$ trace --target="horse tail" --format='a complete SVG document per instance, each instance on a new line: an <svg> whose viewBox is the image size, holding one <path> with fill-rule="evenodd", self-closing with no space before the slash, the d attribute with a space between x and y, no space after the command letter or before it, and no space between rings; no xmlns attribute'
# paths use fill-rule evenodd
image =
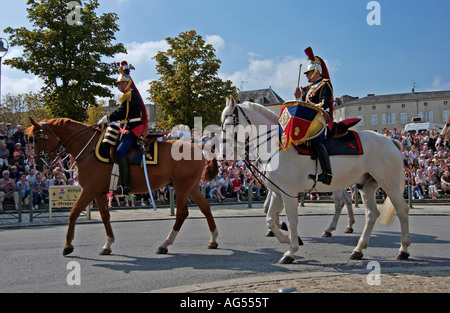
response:
<svg viewBox="0 0 450 313"><path fill-rule="evenodd" d="M218 167L218 163L215 157L212 160L207 162L207 167L202 177L202 182L205 182L210 181L217 177L219 171Z"/></svg>
<svg viewBox="0 0 450 313"><path fill-rule="evenodd" d="M395 208L391 201L389 197L389 195L387 195L386 199L383 204L379 218L379 222L384 225L389 226L392 222L394 216L395 210ZM400 180L401 184L400 185L400 190L402 190L404 186L404 176L403 167L400 171L401 178ZM399 150L400 152L402 151L401 144L397 140L393 139L393 142Z"/></svg>
<svg viewBox="0 0 450 313"><path fill-rule="evenodd" d="M386 199L383 204L379 218L379 222L384 225L389 226L392 222L394 215L395 209L389 197L386 197Z"/></svg>

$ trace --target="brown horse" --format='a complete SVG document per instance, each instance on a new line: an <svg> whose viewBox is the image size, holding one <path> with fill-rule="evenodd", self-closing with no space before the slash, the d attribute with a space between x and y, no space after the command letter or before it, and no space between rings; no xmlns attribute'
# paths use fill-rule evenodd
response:
<svg viewBox="0 0 450 313"><path fill-rule="evenodd" d="M34 137L35 157L48 154L50 158L54 158L58 150L64 149L74 157L78 168L78 180L83 189L77 201L71 210L63 255L67 255L73 252L74 248L72 244L76 221L82 211L95 199L106 231L107 241L100 254L107 255L112 252L111 246L114 241L114 236L110 221L110 213L107 209L107 196L112 168L112 164L101 163L93 153L102 131L97 127L90 127L78 122L65 118L46 120L37 123L31 118L31 125L26 131L27 137ZM159 248L157 253L164 254L168 252L168 246L172 244L183 223L188 215L188 196L195 202L206 217L211 234L211 238L208 248L216 249L218 245L216 241L218 234L209 203L200 191L199 184L200 179L208 181L213 179L218 174L217 160L210 161L202 178L206 160L202 153L200 145L177 141L167 141L159 144L159 163L155 165L148 165L147 169L151 186L155 190L171 183L176 191L176 220L172 230L166 240ZM130 174L131 180L130 193L141 194L148 192L143 168L139 165L130 165ZM172 151L191 158L185 157L180 160L175 160L172 155Z"/></svg>

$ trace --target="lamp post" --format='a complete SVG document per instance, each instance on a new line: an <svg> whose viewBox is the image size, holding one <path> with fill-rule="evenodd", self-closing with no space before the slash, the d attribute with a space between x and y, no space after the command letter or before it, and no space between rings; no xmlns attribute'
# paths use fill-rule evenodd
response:
<svg viewBox="0 0 450 313"><path fill-rule="evenodd" d="M7 53L9 48L9 44L7 40L3 38L0 38L0 107L2 104L1 87L1 71L2 59ZM6 48L5 46L6 43Z"/></svg>

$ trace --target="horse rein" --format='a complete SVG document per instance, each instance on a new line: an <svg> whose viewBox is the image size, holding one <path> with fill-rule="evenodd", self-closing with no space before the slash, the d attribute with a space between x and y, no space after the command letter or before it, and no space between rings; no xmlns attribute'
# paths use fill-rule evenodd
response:
<svg viewBox="0 0 450 313"><path fill-rule="evenodd" d="M285 195L291 198L298 199L298 195L294 196L288 194L262 172L258 168L258 167L251 163L248 153L246 154L244 162L247 166L253 175L258 181L262 185L267 185L262 183L255 173L255 171L266 180L269 182ZM236 104L233 113L225 115L224 120L231 117L233 120L231 125L235 127L239 124L239 110L245 118L248 124L252 126L252 124L248 116L242 108L242 107ZM250 140L245 140L244 146L247 153L250 143ZM223 123L221 127L223 132L227 133L225 129L225 125ZM235 133L234 139L234 143L237 144L237 134ZM264 136L273 133L273 130L269 130ZM251 140L259 139L261 135L259 135ZM265 141L267 142L274 136L272 135ZM262 163L263 163L259 157L256 161ZM266 163L270 162L271 158L270 157ZM222 142L224 142L224 138ZM256 146L259 147L260 145Z"/></svg>
<svg viewBox="0 0 450 313"><path fill-rule="evenodd" d="M40 137L46 144L45 148L41 149L41 156L43 157L47 151L48 155L52 160L50 166L51 167L56 163L55 161L62 156L73 143L73 141L66 147L67 142L75 136L80 136L89 131L93 129L99 131L96 129L97 125L93 125L81 130L76 132L71 135L63 142L61 142L61 138L55 134L53 130L47 127L48 131L55 137L58 143L57 147L51 151L49 151L48 142L49 137L46 133L46 126L45 128L46 122L40 124L40 129L37 131L41 132ZM78 159L92 141L97 133L96 131L89 141L75 158L75 162L79 161ZM60 150L60 152L54 152ZM53 158L54 154L56 156Z"/></svg>

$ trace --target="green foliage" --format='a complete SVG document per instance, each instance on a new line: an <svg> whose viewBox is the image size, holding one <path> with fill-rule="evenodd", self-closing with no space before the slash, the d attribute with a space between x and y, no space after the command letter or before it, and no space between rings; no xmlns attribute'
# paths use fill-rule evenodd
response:
<svg viewBox="0 0 450 313"><path fill-rule="evenodd" d="M42 1L28 0L27 5L28 17L34 28L30 30L23 27L13 29L9 27L3 31L10 34L11 46L23 46L23 55L4 61L7 65L38 76L44 81L43 94L43 100L53 116L66 117L81 121L85 121L87 117L87 107L96 106L96 97L112 97L111 91L107 88L113 85L114 79L110 77L117 70L115 65L101 62L101 57L112 57L118 53L127 53L122 43L114 44L114 33L120 29L117 24L118 16L113 13L105 13L98 17L95 11L99 6L98 0L79 0L81 8L79 16L69 5L70 0L50 0ZM70 22L70 17L80 20L77 25Z"/></svg>
<svg viewBox="0 0 450 313"><path fill-rule="evenodd" d="M0 108L0 113L5 123L10 122L14 125L21 124L26 127L30 124L29 116L33 117L37 121L51 118L51 114L46 108L39 94L30 92L31 93L14 95L10 94L3 96L2 105Z"/></svg>
<svg viewBox="0 0 450 313"><path fill-rule="evenodd" d="M194 30L181 33L175 38L165 38L170 47L166 52L160 52L155 56L157 72L162 76L157 80L150 83L150 95L149 100L160 106L156 120L158 128L168 129L181 124L189 125L191 129L194 125L194 117L202 117L203 127L212 124L220 124L220 115L225 105L225 98L231 95L236 95L236 90L231 81L222 81L217 75L221 62L215 55L215 50L211 44L207 44Z"/></svg>

